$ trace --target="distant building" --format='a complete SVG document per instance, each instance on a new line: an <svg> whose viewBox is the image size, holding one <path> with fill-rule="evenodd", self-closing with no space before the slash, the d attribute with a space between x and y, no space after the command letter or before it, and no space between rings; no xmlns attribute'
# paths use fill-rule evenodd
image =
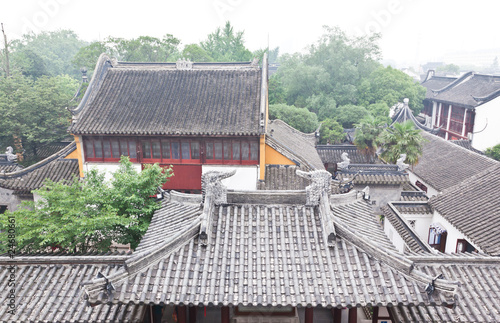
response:
<svg viewBox="0 0 500 323"><path fill-rule="evenodd" d="M433 76L431 72L422 84L428 90L424 102L424 114L431 117L432 125L440 128L439 135L448 140L471 140L472 147L481 151L500 143L500 87L500 76L486 75L469 72L458 78L439 77Z"/></svg>

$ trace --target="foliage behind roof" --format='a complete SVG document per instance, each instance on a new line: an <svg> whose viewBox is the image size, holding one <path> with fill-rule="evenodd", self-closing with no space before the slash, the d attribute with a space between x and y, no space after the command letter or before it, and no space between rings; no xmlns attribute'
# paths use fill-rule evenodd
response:
<svg viewBox="0 0 500 323"><path fill-rule="evenodd" d="M418 163L410 170L426 183L439 191L442 191L455 185L474 175L479 173L488 168L498 164L498 162L492 159L469 150L431 134L425 132L421 132L422 136L429 142L423 143L423 152Z"/></svg>
<svg viewBox="0 0 500 323"><path fill-rule="evenodd" d="M69 130L74 134L145 135L257 135L261 133L260 118L262 68L250 63L192 63L192 69L177 68L175 63L135 63L113 62L105 55L101 55L89 89L76 111L76 120Z"/></svg>

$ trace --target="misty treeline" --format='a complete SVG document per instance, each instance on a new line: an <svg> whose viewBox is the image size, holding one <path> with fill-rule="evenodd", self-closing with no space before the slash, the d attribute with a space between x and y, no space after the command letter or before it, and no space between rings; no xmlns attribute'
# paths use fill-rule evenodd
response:
<svg viewBox="0 0 500 323"><path fill-rule="evenodd" d="M121 61L154 62L174 62L182 58L197 62L223 62L250 61L255 58L261 59L264 53L268 53L270 63L279 65L277 72L270 76L269 89L270 117L281 119L303 132L313 132L323 121L322 141L334 143L343 141L343 128L351 128L362 120L371 117L383 122L388 122L389 107L406 97L410 99L410 107L417 113L421 110L425 89L401 71L382 65L378 43L379 36L351 37L338 28L325 27L323 36L318 40L311 39L311 44L304 52L280 55L279 48L250 50L245 46L244 31L238 31L228 22L208 35L199 43L185 44L173 35L167 33L161 38L145 36L130 39L110 37L101 41L85 42L71 30L25 34L21 39L8 40L8 26L5 26L5 38L1 45L0 114L5 117L0 120L0 149L14 145L16 152L28 151L36 156L37 148L51 142L62 140L67 134L66 130L71 117L66 108L77 103L73 98L81 83L81 68L86 68L90 77L100 54L105 52Z"/></svg>

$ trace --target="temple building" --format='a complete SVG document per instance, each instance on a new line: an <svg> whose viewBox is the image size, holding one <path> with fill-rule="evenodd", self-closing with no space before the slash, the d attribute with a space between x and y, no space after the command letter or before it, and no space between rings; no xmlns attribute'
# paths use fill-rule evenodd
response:
<svg viewBox="0 0 500 323"><path fill-rule="evenodd" d="M139 171L145 163L158 163L162 166L173 165L174 174L163 188L195 193L201 190L201 174L215 170L236 169L236 175L225 182L230 188L251 190L265 187L266 173L270 171L267 165L288 165L304 170L322 169L323 165L314 150L315 136L301 133L278 122L271 126L268 120L268 90L267 57L263 59L262 68L256 62L242 63L193 63L185 60L174 63L138 63L118 62L103 54L98 61L93 77L80 104L72 111L74 115L73 122L69 130L75 137L81 177L90 166L105 170L114 170L121 156L128 156ZM290 142L299 142L303 144L292 146ZM305 154L310 149L316 156Z"/></svg>
<svg viewBox="0 0 500 323"><path fill-rule="evenodd" d="M474 148L483 151L500 143L500 98L500 76L478 74L470 71L458 78L442 77L434 76L430 70L425 81L421 83L427 90L423 113L430 117L433 127L440 128L439 135L447 140L470 140Z"/></svg>

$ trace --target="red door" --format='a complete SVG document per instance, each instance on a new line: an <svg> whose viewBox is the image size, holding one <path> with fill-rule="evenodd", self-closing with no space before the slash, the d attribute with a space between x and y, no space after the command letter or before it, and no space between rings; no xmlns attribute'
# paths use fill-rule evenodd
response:
<svg viewBox="0 0 500 323"><path fill-rule="evenodd" d="M172 165L174 175L168 179L168 181L164 184L163 189L168 190L201 190L201 185L202 165L185 165ZM170 165L160 165L163 167L167 167Z"/></svg>

